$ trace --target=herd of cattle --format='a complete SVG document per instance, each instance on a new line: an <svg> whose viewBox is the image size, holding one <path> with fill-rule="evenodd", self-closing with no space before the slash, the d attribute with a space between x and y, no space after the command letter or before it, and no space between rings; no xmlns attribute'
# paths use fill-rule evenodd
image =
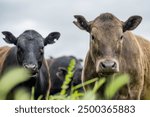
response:
<svg viewBox="0 0 150 117"><path fill-rule="evenodd" d="M41 94L45 97L48 91L52 95L60 92L63 82L67 73L67 68L70 62L70 60L75 59L76 63L74 70L74 74L70 86L80 84L86 81L96 77L106 77L106 82L110 80L111 76L115 74L120 74L127 73L130 77L130 81L127 85L123 86L115 96L114 99L146 99L150 94L150 42L139 36L133 34L130 30L134 30L142 21L142 16L133 16L129 17L126 21L122 21L110 13L103 13L93 20L88 22L83 16L79 15L75 15L76 21L73 22L77 27L88 32L90 35L90 46L85 59L84 65L82 68L81 60L73 56L63 56L58 58L54 58L44 59L44 46L55 43L55 41L59 39L61 33L57 32L53 32L49 34L45 39L37 32L33 30L27 30L18 37L17 38L10 32L4 31L3 33L5 42L10 44L14 44L14 47L7 47L9 46L0 47L0 75L3 75L9 68L17 66L22 66L25 68L30 70L32 74L31 78L29 80L17 85L11 92L13 92L16 88L23 87L27 87L30 91L32 87L35 86L35 92L34 96L36 100ZM93 88L93 84L90 84L83 87L85 92L86 91ZM100 89L96 94L103 96L103 89ZM8 97L13 97L11 93ZM69 87L67 93L69 93L70 88ZM83 92L83 89L79 90Z"/></svg>

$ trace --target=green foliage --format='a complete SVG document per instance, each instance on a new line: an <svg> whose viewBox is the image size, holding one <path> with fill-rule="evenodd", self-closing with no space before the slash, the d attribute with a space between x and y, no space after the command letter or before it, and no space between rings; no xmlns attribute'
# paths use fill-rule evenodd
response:
<svg viewBox="0 0 150 117"><path fill-rule="evenodd" d="M31 95L29 94L31 93L27 92L29 91L24 88L19 88L21 89L17 89L15 92L14 99L17 100L29 100Z"/></svg>
<svg viewBox="0 0 150 117"><path fill-rule="evenodd" d="M114 78L112 78L112 80L107 86L105 92L105 98L108 99L112 99L116 92L123 86L129 83L129 76L125 74L123 75L117 76Z"/></svg>
<svg viewBox="0 0 150 117"><path fill-rule="evenodd" d="M105 83L106 79L104 78L100 79L98 82L97 80L94 86L93 91L94 94L97 93L98 89Z"/></svg>
<svg viewBox="0 0 150 117"><path fill-rule="evenodd" d="M82 99L83 100L95 100L96 99L96 95L93 93L94 92L90 90L86 92L85 93Z"/></svg>
<svg viewBox="0 0 150 117"><path fill-rule="evenodd" d="M6 97L8 93L13 87L22 82L27 80L29 77L29 72L26 70L22 68L16 68L14 69L13 69L4 75L3 75L1 79L0 77L0 99L6 99Z"/></svg>
<svg viewBox="0 0 150 117"><path fill-rule="evenodd" d="M65 75L65 80L62 86L62 89L60 93L61 95L65 95L66 93L67 88L68 90L69 84L71 81L74 74L74 70L76 63L75 59L72 59L70 62L70 63L67 69L68 72L66 76Z"/></svg>
<svg viewBox="0 0 150 117"><path fill-rule="evenodd" d="M31 96L31 100L34 100L34 97L35 89L36 88L32 87Z"/></svg>
<svg viewBox="0 0 150 117"><path fill-rule="evenodd" d="M75 60L73 58L70 62L70 63L67 70L68 70L68 74L65 76L65 80L62 86L62 88L61 92L55 95L49 95L49 93L47 93L46 100L93 100L97 99L97 92L101 89L104 84L106 84L106 87L104 91L104 97L100 96L98 99L112 99L113 97L120 88L125 85L129 83L129 79L128 75L122 75L116 76L115 74L112 78L108 79L110 80L109 84L106 79L107 78L94 78L90 80L76 86L72 86L71 89L71 91L69 95L67 95L67 90L69 87L70 82L71 84L72 77L74 74L74 68L76 64ZM13 87L22 82L28 80L29 76L29 72L25 70L22 68L15 68L17 69L13 69L4 75L0 80L0 99L6 99L6 97L8 93ZM28 99L34 100L34 88L33 86L31 94L25 89L19 89L16 91L14 96L16 100L30 100ZM91 83L93 84L94 82L94 86L92 90L89 90L85 92L79 92L78 89L83 87L84 86L91 84ZM42 96L43 95L39 96L38 100L42 100Z"/></svg>

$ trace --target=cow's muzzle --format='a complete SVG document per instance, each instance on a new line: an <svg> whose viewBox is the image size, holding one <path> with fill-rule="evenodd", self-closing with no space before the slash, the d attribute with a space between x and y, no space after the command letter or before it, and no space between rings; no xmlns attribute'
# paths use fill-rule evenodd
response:
<svg viewBox="0 0 150 117"><path fill-rule="evenodd" d="M117 72L119 72L119 65L117 61L113 60L103 60L99 62L99 67L98 65L99 69L99 73L103 75L111 75Z"/></svg>
<svg viewBox="0 0 150 117"><path fill-rule="evenodd" d="M32 77L36 76L38 72L38 67L36 65L32 64L23 64L24 68L28 69L31 73L32 75Z"/></svg>

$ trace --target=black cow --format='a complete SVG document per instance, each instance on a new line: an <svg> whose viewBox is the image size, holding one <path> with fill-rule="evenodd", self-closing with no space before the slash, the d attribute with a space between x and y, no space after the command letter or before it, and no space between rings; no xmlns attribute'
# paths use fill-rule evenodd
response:
<svg viewBox="0 0 150 117"><path fill-rule="evenodd" d="M49 71L50 75L51 85L50 94L53 95L60 92L61 91L61 87L64 81L65 81L65 77L68 72L67 67L68 69L69 64L72 59L75 59L76 63L74 70L74 74L68 88L67 93L68 94L69 94L71 90L71 86L75 86L79 84L81 84L81 75L82 69L81 60L78 59L73 56L63 56L61 57L55 58L51 58L47 60L49 67ZM80 87L79 91L83 91L82 87L81 89Z"/></svg>
<svg viewBox="0 0 150 117"><path fill-rule="evenodd" d="M60 33L58 32L53 32L49 34L46 38L44 38L37 32L33 30L25 30L27 31L23 32L17 39L12 33L5 31L1 33L5 36L4 40L8 43L16 45L10 49L7 53L1 69L1 74L2 74L9 69L8 68L19 66L22 66L30 70L32 74L31 78L27 81L18 85L17 87L19 86L23 86L28 87L31 91L31 87L34 86L35 86L35 97L36 99L41 95L45 96L50 87L49 74L47 71L46 62L44 58L44 46L48 45L46 44L51 44L55 43L55 39L59 40L57 39L60 37Z"/></svg>

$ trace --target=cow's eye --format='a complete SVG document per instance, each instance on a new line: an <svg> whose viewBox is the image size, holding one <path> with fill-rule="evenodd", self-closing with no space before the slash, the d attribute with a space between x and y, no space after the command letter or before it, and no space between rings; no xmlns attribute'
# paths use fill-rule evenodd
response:
<svg viewBox="0 0 150 117"><path fill-rule="evenodd" d="M95 40L95 36L93 35L91 35L91 39L94 40Z"/></svg>
<svg viewBox="0 0 150 117"><path fill-rule="evenodd" d="M23 49L19 46L17 47L18 51L23 53Z"/></svg>
<svg viewBox="0 0 150 117"><path fill-rule="evenodd" d="M123 39L123 35L121 35L120 40L122 40Z"/></svg>
<svg viewBox="0 0 150 117"><path fill-rule="evenodd" d="M44 52L44 48L42 48L44 47L40 48L40 50L39 50L42 55Z"/></svg>
<svg viewBox="0 0 150 117"><path fill-rule="evenodd" d="M118 40L119 42L122 41L123 37L123 35L122 35L118 38L117 42Z"/></svg>

